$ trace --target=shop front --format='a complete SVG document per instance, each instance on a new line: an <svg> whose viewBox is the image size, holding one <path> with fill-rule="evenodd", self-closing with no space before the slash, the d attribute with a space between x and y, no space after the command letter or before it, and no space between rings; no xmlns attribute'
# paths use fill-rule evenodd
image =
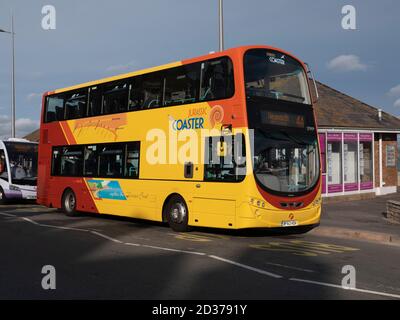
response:
<svg viewBox="0 0 400 320"><path fill-rule="evenodd" d="M374 192L374 152L373 148L374 134L370 132L338 131L331 131L319 130L319 137L321 153L323 180L322 192L324 196L328 196Z"/></svg>

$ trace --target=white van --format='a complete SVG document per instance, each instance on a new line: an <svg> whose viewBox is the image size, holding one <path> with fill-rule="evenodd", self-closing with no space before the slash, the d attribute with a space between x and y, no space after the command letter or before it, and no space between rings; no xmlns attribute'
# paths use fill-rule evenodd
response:
<svg viewBox="0 0 400 320"><path fill-rule="evenodd" d="M7 200L18 200L27 199L32 200L36 199L37 191L37 179L38 157L38 144L22 139L12 138L4 141L0 140L0 203L3 203Z"/></svg>

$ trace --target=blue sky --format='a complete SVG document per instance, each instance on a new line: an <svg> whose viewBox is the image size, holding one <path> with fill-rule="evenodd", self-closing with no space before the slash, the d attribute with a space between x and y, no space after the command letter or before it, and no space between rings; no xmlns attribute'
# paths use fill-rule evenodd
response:
<svg viewBox="0 0 400 320"><path fill-rule="evenodd" d="M0 0L0 28L9 29L11 8L15 16L16 48L17 134L22 135L38 127L41 94L45 91L111 75L200 55L218 49L218 0L79 0L28 0ZM379 107L395 115L400 115L400 2L395 0L357 0L351 1L329 0L262 0L224 0L225 24L225 48L248 44L268 44L290 51L311 65L318 80L374 106ZM7 135L9 130L11 52L9 35L0 32L0 137ZM341 26L342 15L341 10L346 3L356 7L357 30L344 30ZM43 6L49 4L56 8L56 29L44 31L41 26Z"/></svg>

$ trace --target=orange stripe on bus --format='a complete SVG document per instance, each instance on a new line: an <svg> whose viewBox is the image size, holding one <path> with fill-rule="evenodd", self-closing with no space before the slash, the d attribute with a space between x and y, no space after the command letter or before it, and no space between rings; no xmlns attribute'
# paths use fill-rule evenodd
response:
<svg viewBox="0 0 400 320"><path fill-rule="evenodd" d="M68 143L71 144L76 144L76 141L74 136L67 122L61 122L61 126L63 130L63 131Z"/></svg>

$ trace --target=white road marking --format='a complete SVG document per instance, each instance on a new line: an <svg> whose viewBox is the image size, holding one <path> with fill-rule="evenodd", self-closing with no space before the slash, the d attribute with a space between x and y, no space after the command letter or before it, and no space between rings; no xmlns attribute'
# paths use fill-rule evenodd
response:
<svg viewBox="0 0 400 320"><path fill-rule="evenodd" d="M266 275L270 277L277 278L283 278L282 276L277 274L271 273L261 269L256 268L246 265L230 260L222 258L218 256L212 255L208 255L208 257L234 265L238 266L242 268L250 270L261 274Z"/></svg>
<svg viewBox="0 0 400 320"><path fill-rule="evenodd" d="M24 217L21 218L26 221L36 225L41 225L37 222L32 220L32 219Z"/></svg>
<svg viewBox="0 0 400 320"><path fill-rule="evenodd" d="M354 291L358 292L371 294L395 298L400 299L400 295L383 292L376 291L363 289L355 288L347 288L340 285L316 281L302 279L296 278L289 278L290 281L294 281L307 283L324 286L337 288L345 290Z"/></svg>
<svg viewBox="0 0 400 320"><path fill-rule="evenodd" d="M79 228L70 227L60 226L51 225L38 223L38 225L43 227L59 229L64 230L76 231L85 232L91 232L91 230L90 230Z"/></svg>
<svg viewBox="0 0 400 320"><path fill-rule="evenodd" d="M125 242L124 244L126 245L139 247L143 245L140 244L132 243L129 243Z"/></svg>
<svg viewBox="0 0 400 320"><path fill-rule="evenodd" d="M0 215L2 215L8 217L16 217L16 215L14 215L6 213L1 213L0 211Z"/></svg>
<svg viewBox="0 0 400 320"><path fill-rule="evenodd" d="M169 248L146 245L136 244L124 242L95 231L84 229L80 229L67 227L57 226L45 224L41 224L29 218L23 217L18 216L5 213L0 213L0 215L20 219L38 226L59 229L75 231L82 231L91 233L106 239L115 243L128 245L135 246L140 246L149 248L180 252L183 253L187 253L204 256L233 265L261 274L271 277L276 278L283 278L283 276L265 271L266 270L259 269L214 255L208 255L204 253L197 252L191 251L187 251ZM356 288L346 288L339 285L328 283L303 279L295 278L289 278L288 280L330 287L338 288L338 289L354 291L364 293L389 297L400 299L400 295L383 292L369 290Z"/></svg>
<svg viewBox="0 0 400 320"><path fill-rule="evenodd" d="M301 268L292 266L284 265L280 264L272 263L267 262L266 264L274 266L276 266L284 268L296 270L301 271L312 273L315 273L316 271L308 269Z"/></svg>
<svg viewBox="0 0 400 320"><path fill-rule="evenodd" d="M98 236L106 239L116 243L122 244L125 243L117 239L110 237L99 232L93 231L89 231L93 234L98 235Z"/></svg>
<svg viewBox="0 0 400 320"><path fill-rule="evenodd" d="M176 249L161 247L157 246L145 245L141 245L144 247L149 248L162 250L169 251L179 252L184 253L198 255L206 255L205 253L192 251L188 251Z"/></svg>

